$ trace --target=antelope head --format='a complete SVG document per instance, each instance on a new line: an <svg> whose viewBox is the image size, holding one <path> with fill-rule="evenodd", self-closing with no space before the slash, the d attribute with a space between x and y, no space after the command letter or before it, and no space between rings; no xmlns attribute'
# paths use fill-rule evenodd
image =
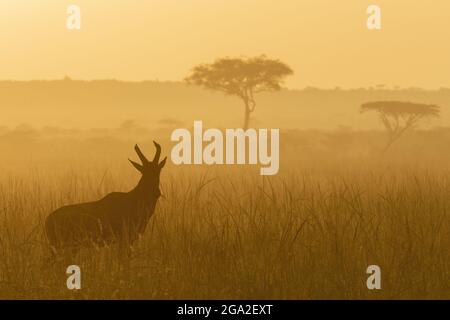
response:
<svg viewBox="0 0 450 320"><path fill-rule="evenodd" d="M165 166L167 158L166 156L160 163L161 147L157 142L153 141L156 149L155 155L152 161L149 161L144 155L138 146L139 145L135 145L135 150L142 164L137 163L130 159L129 160L131 163L142 175L141 179L138 185L143 192L148 193L149 197L158 199L161 194L159 187L160 175L161 169Z"/></svg>

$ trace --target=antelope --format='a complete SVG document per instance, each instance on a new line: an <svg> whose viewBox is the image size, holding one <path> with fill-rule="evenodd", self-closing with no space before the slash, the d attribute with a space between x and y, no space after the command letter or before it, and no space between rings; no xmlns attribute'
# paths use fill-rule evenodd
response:
<svg viewBox="0 0 450 320"><path fill-rule="evenodd" d="M143 234L150 219L154 212L156 204L161 194L159 187L160 175L161 170L165 165L167 157L160 162L161 146L154 141L156 152L153 160L149 162L136 144L135 150L142 164L129 160L131 163L142 175L136 187L128 192L114 192L109 194L97 201L65 206L58 209L50 214L45 221L45 232L53 253L68 249L76 252L83 247L90 246L105 246L115 243L124 244L130 246Z"/></svg>

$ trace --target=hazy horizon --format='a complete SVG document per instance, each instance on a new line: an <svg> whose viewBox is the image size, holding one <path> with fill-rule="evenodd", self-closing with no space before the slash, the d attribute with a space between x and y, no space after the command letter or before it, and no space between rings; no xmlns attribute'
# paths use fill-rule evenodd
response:
<svg viewBox="0 0 450 320"><path fill-rule="evenodd" d="M233 127L241 125L243 113L243 105L241 100L234 96L227 96L222 93L178 82L132 82L112 80L85 81L69 80L41 81L0 81L0 90L4 92L0 99L3 112L9 116L0 120L0 126L16 126L26 123L38 127L51 126L81 128L92 128L99 127L117 128L130 121L134 121L138 126L160 127L158 121L170 119L182 126L191 126L194 120L204 120L207 127ZM441 107L441 118L421 122L421 128L446 127L450 120L450 115L447 110L450 103L450 89L435 91L412 88L394 90L379 88L358 88L346 90L306 88L299 90L283 90L279 92L264 92L256 95L257 105L256 110L252 117L252 126L265 127L334 130L338 128L351 128L357 130L365 130L384 129L378 117L374 114L360 112L361 104L371 101L408 101L429 104L435 104Z"/></svg>
<svg viewBox="0 0 450 320"><path fill-rule="evenodd" d="M44 78L22 79L14 79L0 78L0 82L14 82L18 83L35 82L55 82L62 81L85 82L97 82L108 81L112 82L136 84L143 83L160 83L162 84L167 83L180 84L193 87L193 85L186 84L183 79L169 79L165 80L159 79L150 79L152 78L145 79L127 80L119 78L74 78L69 75L65 75L59 78ZM386 84L380 84L365 86L343 87L337 85L328 87L313 86L306 84L306 85L299 87L282 86L281 90L296 91L312 90L331 91L340 90L344 91L365 90L376 90L381 91L385 90L389 91L402 90L413 90L434 91L449 90L450 86L440 86L431 88L416 86L404 86L404 87L396 85L391 86ZM202 89L209 91L208 89Z"/></svg>

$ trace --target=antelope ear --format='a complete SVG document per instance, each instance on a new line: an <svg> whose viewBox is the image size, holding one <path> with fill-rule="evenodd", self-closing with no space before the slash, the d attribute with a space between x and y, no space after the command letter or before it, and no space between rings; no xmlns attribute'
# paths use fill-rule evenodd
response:
<svg viewBox="0 0 450 320"><path fill-rule="evenodd" d="M165 166L167 158L166 156L158 165L159 168L161 169Z"/></svg>
<svg viewBox="0 0 450 320"><path fill-rule="evenodd" d="M133 166L140 172L142 173L143 171L143 166L129 159L128 159Z"/></svg>

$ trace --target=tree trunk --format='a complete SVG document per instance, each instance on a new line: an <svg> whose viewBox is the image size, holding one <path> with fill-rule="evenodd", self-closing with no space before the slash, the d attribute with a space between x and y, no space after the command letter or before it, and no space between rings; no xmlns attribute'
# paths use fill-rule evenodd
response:
<svg viewBox="0 0 450 320"><path fill-rule="evenodd" d="M389 136L388 141L382 152L383 154L387 152L390 147L391 147L395 140L395 138L391 136Z"/></svg>
<svg viewBox="0 0 450 320"><path fill-rule="evenodd" d="M382 153L386 153L390 148L394 142L395 142L400 138L401 134L401 132L399 133L389 134L388 139L388 141L385 147L382 152Z"/></svg>
<svg viewBox="0 0 450 320"><path fill-rule="evenodd" d="M248 101L244 101L245 103L245 109L244 122L243 129L246 130L248 129L250 120L250 116L251 112Z"/></svg>

